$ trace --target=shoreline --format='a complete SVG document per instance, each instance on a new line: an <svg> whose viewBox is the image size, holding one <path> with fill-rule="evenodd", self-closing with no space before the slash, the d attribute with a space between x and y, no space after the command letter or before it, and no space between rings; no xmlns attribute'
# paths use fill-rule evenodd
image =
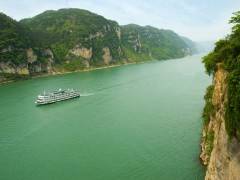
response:
<svg viewBox="0 0 240 180"><path fill-rule="evenodd" d="M78 70L72 71L58 71L54 72L54 71L51 73L46 73L30 76L26 79L7 80L2 82L0 82L0 86L7 84L9 84L15 82L26 80L38 78L45 77L61 75L74 73L83 72L88 72L98 70L112 68L117 67L130 65L135 64L142 64L147 62L151 62L152 60L148 61L134 62L125 63L123 64L115 64L106 66L98 67L91 67L87 69Z"/></svg>
<svg viewBox="0 0 240 180"><path fill-rule="evenodd" d="M88 72L98 70L112 68L117 67L130 65L135 64L142 64L150 62L157 61L156 59L149 59L151 60L139 61L131 62L127 62L120 64L114 64L105 66L95 67L90 67L86 69L81 69L73 71L54 71L51 73L41 73L30 76L32 75L30 75L24 78L15 79L11 79L4 81L0 82L0 86L7 84L9 84L15 82L26 80L38 78L45 77L60 75L68 74L72 73L83 72ZM166 60L162 60L160 61L170 60L172 59L164 59ZM178 58L173 58L172 60L176 59L180 59ZM185 56L181 58L184 58L188 56ZM199 53L198 54L194 54L194 55L198 55ZM191 55L189 56L194 56L192 55Z"/></svg>
<svg viewBox="0 0 240 180"><path fill-rule="evenodd" d="M147 62L149 61L145 61L141 62L133 62L122 64L117 64L105 66L99 67L91 67L87 69L84 69L72 71L58 71L51 73L47 73L43 74L35 75L29 78L31 79L43 77L54 76L68 74L82 72L88 72L98 70L104 69L108 69L116 67L125 66L135 64L142 64Z"/></svg>

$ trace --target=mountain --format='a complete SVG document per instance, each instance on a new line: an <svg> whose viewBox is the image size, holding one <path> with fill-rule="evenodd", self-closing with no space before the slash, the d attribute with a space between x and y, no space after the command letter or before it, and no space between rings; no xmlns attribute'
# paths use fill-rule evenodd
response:
<svg viewBox="0 0 240 180"><path fill-rule="evenodd" d="M172 31L168 30L159 29L149 26L140 26L132 24L123 26L120 26L117 22L110 20L86 10L76 9L61 9L59 10L52 10L46 11L34 17L25 19L18 22L3 14L0 14L0 37L4 37L0 39L0 72L5 79L9 79L9 75L24 75L31 76L40 73L52 73L85 69L101 66L107 66L113 64L117 64L150 60L155 59L160 60L165 59L180 58L193 53L192 44Z"/></svg>
<svg viewBox="0 0 240 180"><path fill-rule="evenodd" d="M36 46L42 48L49 48L54 56L54 64L60 65L61 69L64 69L68 71L73 71L78 69L87 68L91 66L101 66L115 63L121 60L120 29L119 25L114 21L108 20L103 17L85 10L73 9L61 9L57 11L48 11L29 19L20 20L20 23L29 28Z"/></svg>
<svg viewBox="0 0 240 180"><path fill-rule="evenodd" d="M159 59L157 60L176 58L183 57L188 54L192 54L192 45L186 43L183 38L178 35L170 30L158 29L154 27L150 26L141 26L133 24L129 24L121 27L122 33L122 42L124 49L125 47L125 52L128 58L132 58L136 60L140 58L151 59Z"/></svg>
<svg viewBox="0 0 240 180"><path fill-rule="evenodd" d="M186 44L189 49L189 53L194 54L202 52L201 51L198 47L198 42L195 42L188 38L183 36L181 36L182 39Z"/></svg>
<svg viewBox="0 0 240 180"><path fill-rule="evenodd" d="M111 57L104 59L106 64L113 59L114 60L120 60L120 28L118 24L114 21L108 20L103 17L90 12L85 10L73 9L61 9L57 11L47 11L33 18L21 20L20 23L26 26L31 30L34 41L38 47L47 48L51 48L57 62L62 63L67 60L71 61L74 59L81 61L85 64L85 63L95 65L101 65L102 56L105 53L110 55L111 51Z"/></svg>

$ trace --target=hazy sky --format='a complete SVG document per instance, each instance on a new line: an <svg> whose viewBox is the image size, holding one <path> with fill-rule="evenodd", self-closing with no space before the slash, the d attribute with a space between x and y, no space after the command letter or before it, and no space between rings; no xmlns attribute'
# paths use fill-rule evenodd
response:
<svg viewBox="0 0 240 180"><path fill-rule="evenodd" d="M160 28L169 29L173 30L181 35L183 35L197 41L211 41L225 36L230 30L230 25L228 25L228 21L233 12L240 10L240 0L147 0L143 1L137 0L0 0L0 11L3 12L17 20L28 17L31 17L49 9L70 8L70 7L77 8L86 9L104 16L109 19L116 20L120 25L131 23L142 25L151 25Z"/></svg>

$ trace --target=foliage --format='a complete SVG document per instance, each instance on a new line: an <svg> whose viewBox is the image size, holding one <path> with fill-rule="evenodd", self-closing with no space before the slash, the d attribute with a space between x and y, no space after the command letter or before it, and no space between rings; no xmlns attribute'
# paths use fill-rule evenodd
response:
<svg viewBox="0 0 240 180"><path fill-rule="evenodd" d="M233 14L235 15L231 18L230 23L233 23L232 33L224 39L217 42L215 48L211 53L204 57L203 61L205 64L206 69L209 74L213 74L216 71L218 63L221 63L225 69L228 73L227 81L228 89L228 100L226 104L226 112L225 119L226 129L230 138L234 136L240 138L240 133L239 135L240 127L240 11Z"/></svg>
<svg viewBox="0 0 240 180"><path fill-rule="evenodd" d="M123 56L127 58L129 62L138 62L152 60L152 59L151 56L150 58L148 54L144 53L137 53L131 49L126 47L123 47L124 54L125 55Z"/></svg>
<svg viewBox="0 0 240 180"><path fill-rule="evenodd" d="M68 51L67 47L63 44L57 43L59 44L53 44L51 47L51 48L53 52L55 57L55 61L59 63L64 60L67 55Z"/></svg>
<svg viewBox="0 0 240 180"><path fill-rule="evenodd" d="M106 25L110 26L117 25L117 23L113 21L108 20L98 15L85 10L77 9L61 9L57 11L51 10L38 15L32 18L26 19L21 20L20 22L26 25L35 33L39 36L35 36L36 40L41 42L42 45L49 45L60 42L64 42L70 46L75 44L89 37L89 33L93 35L100 31L106 30Z"/></svg>
<svg viewBox="0 0 240 180"><path fill-rule="evenodd" d="M213 130L209 130L211 131L207 132L206 139L205 138L206 146L206 152L208 155L209 158L211 153L212 152L214 139L214 131Z"/></svg>
<svg viewBox="0 0 240 180"><path fill-rule="evenodd" d="M73 60L68 63L64 63L63 67L68 71L74 71L82 69L84 69L85 66L82 61L77 60Z"/></svg>
<svg viewBox="0 0 240 180"><path fill-rule="evenodd" d="M211 114L213 113L214 109L214 107L212 103L212 98L214 87L215 86L211 85L207 88L206 93L204 97L205 102L205 106L202 114L203 120L205 126L208 125L208 124L210 120Z"/></svg>
<svg viewBox="0 0 240 180"><path fill-rule="evenodd" d="M31 42L27 35L28 31L25 27L21 25L16 21L12 19L4 14L0 13L0 62L5 62L10 61L14 63L14 64L18 64L25 63L26 61L26 53L25 48L27 48L30 46Z"/></svg>

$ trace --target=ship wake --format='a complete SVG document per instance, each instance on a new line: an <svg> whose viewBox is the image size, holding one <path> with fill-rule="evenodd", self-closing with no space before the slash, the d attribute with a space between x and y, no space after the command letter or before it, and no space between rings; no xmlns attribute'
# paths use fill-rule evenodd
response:
<svg viewBox="0 0 240 180"><path fill-rule="evenodd" d="M81 93L80 96L82 97L86 97L94 95L94 93Z"/></svg>

